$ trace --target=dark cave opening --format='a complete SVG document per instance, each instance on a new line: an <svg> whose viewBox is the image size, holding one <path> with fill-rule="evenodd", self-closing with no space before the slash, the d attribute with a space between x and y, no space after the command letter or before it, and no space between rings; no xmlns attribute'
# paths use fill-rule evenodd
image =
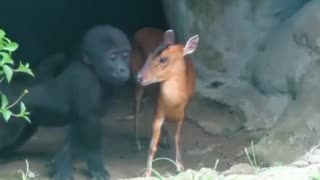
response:
<svg viewBox="0 0 320 180"><path fill-rule="evenodd" d="M39 0L31 1L2 0L0 8L2 13L0 19L0 25L7 33L9 37L20 45L19 50L15 53L16 59L21 59L28 62L32 65L36 65L44 58L56 52L64 52L75 46L86 30L93 26L99 24L111 24L123 30L130 38L137 29L147 26L157 27L162 29L167 27L161 0L154 1L144 0L89 0L63 0L47 1Z"/></svg>

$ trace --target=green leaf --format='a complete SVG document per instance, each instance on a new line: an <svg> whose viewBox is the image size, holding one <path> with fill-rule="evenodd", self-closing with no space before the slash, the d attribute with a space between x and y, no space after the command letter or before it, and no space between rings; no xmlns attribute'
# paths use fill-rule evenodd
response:
<svg viewBox="0 0 320 180"><path fill-rule="evenodd" d="M21 117L24 118L27 122L31 124L31 119L30 121L29 117L25 116Z"/></svg>
<svg viewBox="0 0 320 180"><path fill-rule="evenodd" d="M6 63L13 65L14 63L14 62L10 55L9 55L5 62Z"/></svg>
<svg viewBox="0 0 320 180"><path fill-rule="evenodd" d="M6 37L1 38L3 39L6 44L12 43L11 42L11 40Z"/></svg>
<svg viewBox="0 0 320 180"><path fill-rule="evenodd" d="M8 104L8 100L6 96L3 94L1 94L1 109L5 108Z"/></svg>
<svg viewBox="0 0 320 180"><path fill-rule="evenodd" d="M7 65L4 65L3 68L3 70L5 74L7 81L10 82L12 78L13 74L13 72L12 68Z"/></svg>
<svg viewBox="0 0 320 180"><path fill-rule="evenodd" d="M6 62L9 57L9 54L6 52L0 52L0 56L2 56L2 60L5 64L5 60Z"/></svg>
<svg viewBox="0 0 320 180"><path fill-rule="evenodd" d="M18 67L17 71L20 72L26 73L34 77L34 75L32 71L31 70L30 68L29 70L29 65L27 62L26 65L25 65L20 61L19 67Z"/></svg>
<svg viewBox="0 0 320 180"><path fill-rule="evenodd" d="M0 52L0 56L2 56L2 60L0 64L2 65L7 64L14 64L14 62L10 56L7 52Z"/></svg>
<svg viewBox="0 0 320 180"><path fill-rule="evenodd" d="M6 45L3 49L3 50L7 50L11 52L16 51L14 50L18 49L18 44L14 42L10 42L10 43Z"/></svg>
<svg viewBox="0 0 320 180"><path fill-rule="evenodd" d="M4 30L0 29L0 38L2 39L6 34Z"/></svg>
<svg viewBox="0 0 320 180"><path fill-rule="evenodd" d="M21 114L25 112L26 111L26 107L24 103L22 102L20 102L20 112Z"/></svg>
<svg viewBox="0 0 320 180"><path fill-rule="evenodd" d="M8 121L10 118L12 114L12 112L11 111L7 109L3 109L2 112L2 114L6 122L8 122Z"/></svg>

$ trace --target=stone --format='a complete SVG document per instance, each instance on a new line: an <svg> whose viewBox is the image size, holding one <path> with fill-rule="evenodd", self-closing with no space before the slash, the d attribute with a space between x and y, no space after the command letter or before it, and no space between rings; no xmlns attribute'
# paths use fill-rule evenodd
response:
<svg viewBox="0 0 320 180"><path fill-rule="evenodd" d="M320 115L319 111L320 103L320 98L318 94L320 90L320 60L310 64L306 74L299 85L301 89L301 94L298 94L297 99L291 102L289 106L284 111L279 118L279 120L275 125L275 127L268 132L269 135L264 137L256 146L256 153L265 161L273 162L272 161L292 162L296 157L300 156L309 150L310 148L319 143L320 135Z"/></svg>

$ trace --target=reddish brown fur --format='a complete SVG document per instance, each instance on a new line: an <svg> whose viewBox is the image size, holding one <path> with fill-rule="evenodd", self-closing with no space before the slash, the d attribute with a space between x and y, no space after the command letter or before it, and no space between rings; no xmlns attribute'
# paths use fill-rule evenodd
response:
<svg viewBox="0 0 320 180"><path fill-rule="evenodd" d="M156 28L146 27L139 30L135 33L133 41L132 46L133 47L130 61L130 68L132 76L136 76L137 72L141 69L145 62L149 54L153 52L153 51L159 44L163 42L164 31ZM141 146L139 134L139 130L138 126L139 126L138 114L140 110L140 107L143 95L146 91L153 92L157 92L159 87L157 85L153 85L149 86L147 88L137 84L135 92L134 113L134 121L135 139L137 148L140 152ZM165 130L163 135L167 136L167 131ZM167 137L165 137L166 141Z"/></svg>
<svg viewBox="0 0 320 180"><path fill-rule="evenodd" d="M166 115L166 118L176 121L179 121L184 114L185 109L190 99L194 92L195 86L195 73L193 65L190 59L184 56L180 56L183 52L183 45L177 45L171 47L167 50L162 53L162 56L167 56L176 55L176 62L171 68L164 72L167 76L166 80L162 81L160 87L160 93L158 107L163 107L162 111L164 111Z"/></svg>
<svg viewBox="0 0 320 180"><path fill-rule="evenodd" d="M162 30L155 28L150 27L146 27L139 30L135 33L133 42L132 46L133 46L131 58L130 63L130 68L133 74L135 74L141 69L147 58L148 54L150 54L163 40L163 36L164 32Z"/></svg>
<svg viewBox="0 0 320 180"><path fill-rule="evenodd" d="M139 73L140 77L139 82L144 85L148 85L153 83L160 82L160 92L158 99L153 125L153 132L148 159L146 176L151 175L152 163L155 153L156 153L159 140L161 133L161 128L165 120L166 119L177 122L177 128L175 137L176 157L176 162L178 170L183 170L183 165L181 161L180 148L180 137L182 125L185 118L185 114L187 107L194 92L196 83L196 76L193 64L190 59L185 56L185 54L191 54L195 49L198 42L198 37L196 37L191 46L192 52L186 53L185 46L178 44L171 44L166 48L159 50L159 54L151 54L143 67ZM173 30L170 37L171 32L167 31L169 39L173 37Z"/></svg>

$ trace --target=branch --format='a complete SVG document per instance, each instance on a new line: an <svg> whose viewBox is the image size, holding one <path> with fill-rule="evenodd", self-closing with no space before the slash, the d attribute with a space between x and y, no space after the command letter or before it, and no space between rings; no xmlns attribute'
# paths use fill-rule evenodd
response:
<svg viewBox="0 0 320 180"><path fill-rule="evenodd" d="M7 109L9 109L17 104L28 91L24 91L20 96L14 103L7 107Z"/></svg>

